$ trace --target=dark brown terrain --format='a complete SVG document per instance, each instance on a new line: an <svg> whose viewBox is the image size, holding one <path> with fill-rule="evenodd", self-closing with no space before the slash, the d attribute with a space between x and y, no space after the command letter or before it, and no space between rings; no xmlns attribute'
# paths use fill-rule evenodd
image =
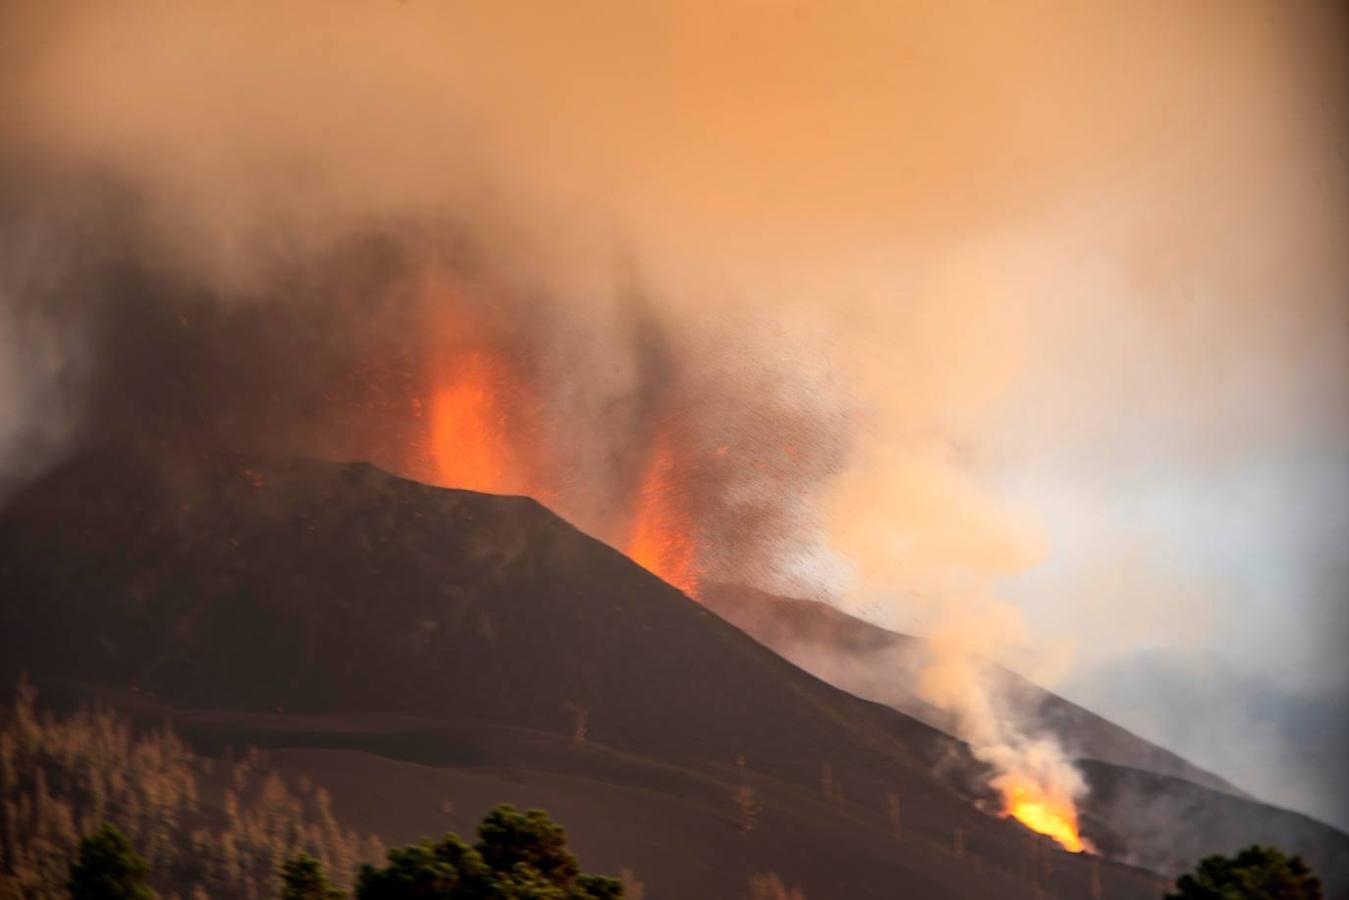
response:
<svg viewBox="0 0 1349 900"><path fill-rule="evenodd" d="M1156 871L1173 872L1187 868L1194 859L1258 842L1290 848L1317 862L1329 882L1341 889L1349 882L1349 867L1344 834L1307 816L1260 803L1227 781L998 665L988 664L988 677L1030 732L1054 736L1077 759L1092 791L1085 804L1084 832L1099 846ZM887 630L817 601L782 597L742 586L712 585L703 588L703 603L787 659L832 684L858 696L880 702L948 732L955 725L948 715L923 701L912 688L927 651L923 639Z"/></svg>
<svg viewBox="0 0 1349 900"><path fill-rule="evenodd" d="M925 661L926 643L920 639L881 628L818 601L782 597L742 586L714 584L704 587L702 601L707 606L785 658L849 693L883 703L949 733L954 725L948 715L924 702L913 690L914 676ZM1033 729L1051 734L1074 755L1179 778L1201 786L1243 797L1245 793L1225 780L1156 745L1000 666L989 665L989 676L999 692Z"/></svg>
<svg viewBox="0 0 1349 900"><path fill-rule="evenodd" d="M545 807L567 826L588 869L636 872L650 898L740 898L751 874L773 871L815 900L831 898L1091 896L1095 879L1109 898L1157 897L1159 877L1122 862L1146 855L1132 839L1127 799L1154 789L1185 800L1193 819L1146 824L1177 847L1260 837L1288 818L1298 819L1316 863L1349 857L1349 838L1328 827L1201 784L1098 762L1087 770L1100 795L1087 809L1083 829L1120 862L1063 853L1017 825L980 811L980 770L961 743L909 714L852 695L803 671L613 550L576 530L532 500L427 487L363 465L124 447L79 455L11 497L0 512L0 675L12 682L23 671L58 702L95 698L150 723L168 718L199 753L224 755L250 744L271 748L274 763L328 785L341 818L394 844L447 826L463 831L496 801Z"/></svg>

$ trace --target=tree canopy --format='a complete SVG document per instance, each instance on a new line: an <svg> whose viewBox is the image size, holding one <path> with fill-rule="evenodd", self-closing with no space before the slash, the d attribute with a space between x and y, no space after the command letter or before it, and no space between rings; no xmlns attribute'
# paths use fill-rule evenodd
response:
<svg viewBox="0 0 1349 900"><path fill-rule="evenodd" d="M410 845L389 850L385 866L362 866L355 890L357 900L535 900L622 900L623 884L616 879L581 873L577 859L566 846L566 831L539 809L521 812L511 805L501 805L492 810L477 828L479 842L471 847L452 832L439 840L428 838ZM284 900L326 900L333 895L317 861L299 856L287 863L283 876L285 888Z"/></svg>
<svg viewBox="0 0 1349 900"><path fill-rule="evenodd" d="M1176 892L1168 893L1166 900L1320 900L1323 896L1320 882L1299 856L1288 856L1274 848L1255 845L1241 851L1233 858L1216 855L1203 859L1194 871L1181 876L1176 883Z"/></svg>
<svg viewBox="0 0 1349 900"><path fill-rule="evenodd" d="M68 885L72 900L152 900L157 896L147 883L149 868L148 862L136 852L127 839L115 826L105 823L95 832L80 841L76 858L71 866Z"/></svg>
<svg viewBox="0 0 1349 900"><path fill-rule="evenodd" d="M285 862L281 873L282 885L281 900L332 900L343 896L342 892L332 886L323 870L319 860L307 854L301 854Z"/></svg>

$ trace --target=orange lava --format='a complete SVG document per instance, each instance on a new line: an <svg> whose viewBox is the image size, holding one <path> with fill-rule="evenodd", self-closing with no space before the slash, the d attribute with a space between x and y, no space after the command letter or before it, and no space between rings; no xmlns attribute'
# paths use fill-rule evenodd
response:
<svg viewBox="0 0 1349 900"><path fill-rule="evenodd" d="M436 350L424 369L425 400L412 403L426 426L409 445L411 467L420 479L440 486L500 494L526 494L565 515L584 514L587 502L566 493L577 485L557 463L558 448L551 444L541 401L527 363L527 346L511 340L512 327L488 314L474 314L460 296L470 290L443 276L429 275L425 291L438 310ZM697 597L699 575L694 518L687 502L688 472L678 434L667 422L641 462L642 477L628 508L609 513L609 520L589 523L598 534L619 538L628 557L689 595Z"/></svg>
<svg viewBox="0 0 1349 900"><path fill-rule="evenodd" d="M434 390L430 404L430 452L435 470L434 477L441 485L493 493L524 493L528 486L514 445L522 436L513 433L512 406L518 388L511 367L487 350L475 349L460 353L450 366L447 379Z"/></svg>
<svg viewBox="0 0 1349 900"><path fill-rule="evenodd" d="M624 552L637 563L692 597L697 597L698 583L696 548L691 521L681 489L678 460L668 440L659 440L652 453L637 496L637 503Z"/></svg>
<svg viewBox="0 0 1349 900"><path fill-rule="evenodd" d="M1017 779L1002 787L1005 805L1004 815L1011 816L1031 830L1048 836L1070 852L1079 853L1089 849L1079 833L1075 806L1070 799L1054 797L1031 783Z"/></svg>

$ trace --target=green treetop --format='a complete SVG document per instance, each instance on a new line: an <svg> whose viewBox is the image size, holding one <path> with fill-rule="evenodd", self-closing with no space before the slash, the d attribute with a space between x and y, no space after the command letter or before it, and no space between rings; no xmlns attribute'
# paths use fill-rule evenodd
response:
<svg viewBox="0 0 1349 900"><path fill-rule="evenodd" d="M147 861L137 853L123 834L113 825L105 823L98 830L81 841L76 858L71 866L68 884L72 900L152 900L157 896L147 883L149 868Z"/></svg>
<svg viewBox="0 0 1349 900"><path fill-rule="evenodd" d="M1233 858L1216 855L1202 860L1194 871L1181 876L1176 883L1176 891L1166 895L1166 900L1320 900L1323 896L1320 882L1299 856L1287 856L1277 849L1256 845L1241 851Z"/></svg>
<svg viewBox="0 0 1349 900"><path fill-rule="evenodd" d="M382 867L364 866L355 889L358 900L540 900L621 900L624 891L619 880L580 873L577 859L566 847L566 831L538 809L523 812L503 804L490 812L478 828L479 842L472 848L452 833L439 841L427 840L388 852L388 864Z"/></svg>
<svg viewBox="0 0 1349 900"><path fill-rule="evenodd" d="M318 859L303 853L285 862L281 874L283 890L281 896L282 900L334 900L343 896L342 892L333 887L323 871Z"/></svg>

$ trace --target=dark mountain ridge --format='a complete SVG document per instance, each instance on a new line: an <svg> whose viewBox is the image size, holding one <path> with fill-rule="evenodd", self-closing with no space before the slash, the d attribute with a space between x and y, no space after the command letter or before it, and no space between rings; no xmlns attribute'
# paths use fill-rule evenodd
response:
<svg viewBox="0 0 1349 900"><path fill-rule="evenodd" d="M730 759L739 753L788 762L861 754L879 765L920 767L959 748L936 729L879 710L801 673L620 554L575 530L531 499L436 489L390 476L369 465L241 458L216 453L185 455L116 450L81 456L10 501L0 519L0 575L13 594L2 610L6 674L120 684L183 702L225 709L307 712L366 710L566 731L582 716L591 739L635 750ZM819 717L847 726L848 748L813 726Z"/></svg>
<svg viewBox="0 0 1349 900"><path fill-rule="evenodd" d="M1020 826L979 811L981 771L960 742L896 710L850 695L797 668L609 547L582 534L532 500L439 489L397 478L365 464L258 458L177 448L119 446L79 454L12 496L0 511L0 678L27 672L43 689L72 699L98 697L155 722L166 717L209 753L253 743L284 750L295 767L347 787L353 820L421 831L437 820L442 799L417 787L433 781L477 802L553 803L596 865L640 864L650 897L738 897L749 873L775 869L813 897L887 897L902 883L926 897L1031 897L1039 891L1082 896L1097 877L1112 898L1154 896L1156 877L1136 869L1058 852ZM1112 825L1087 810L1083 828L1109 838ZM417 833L383 834L396 842Z"/></svg>

